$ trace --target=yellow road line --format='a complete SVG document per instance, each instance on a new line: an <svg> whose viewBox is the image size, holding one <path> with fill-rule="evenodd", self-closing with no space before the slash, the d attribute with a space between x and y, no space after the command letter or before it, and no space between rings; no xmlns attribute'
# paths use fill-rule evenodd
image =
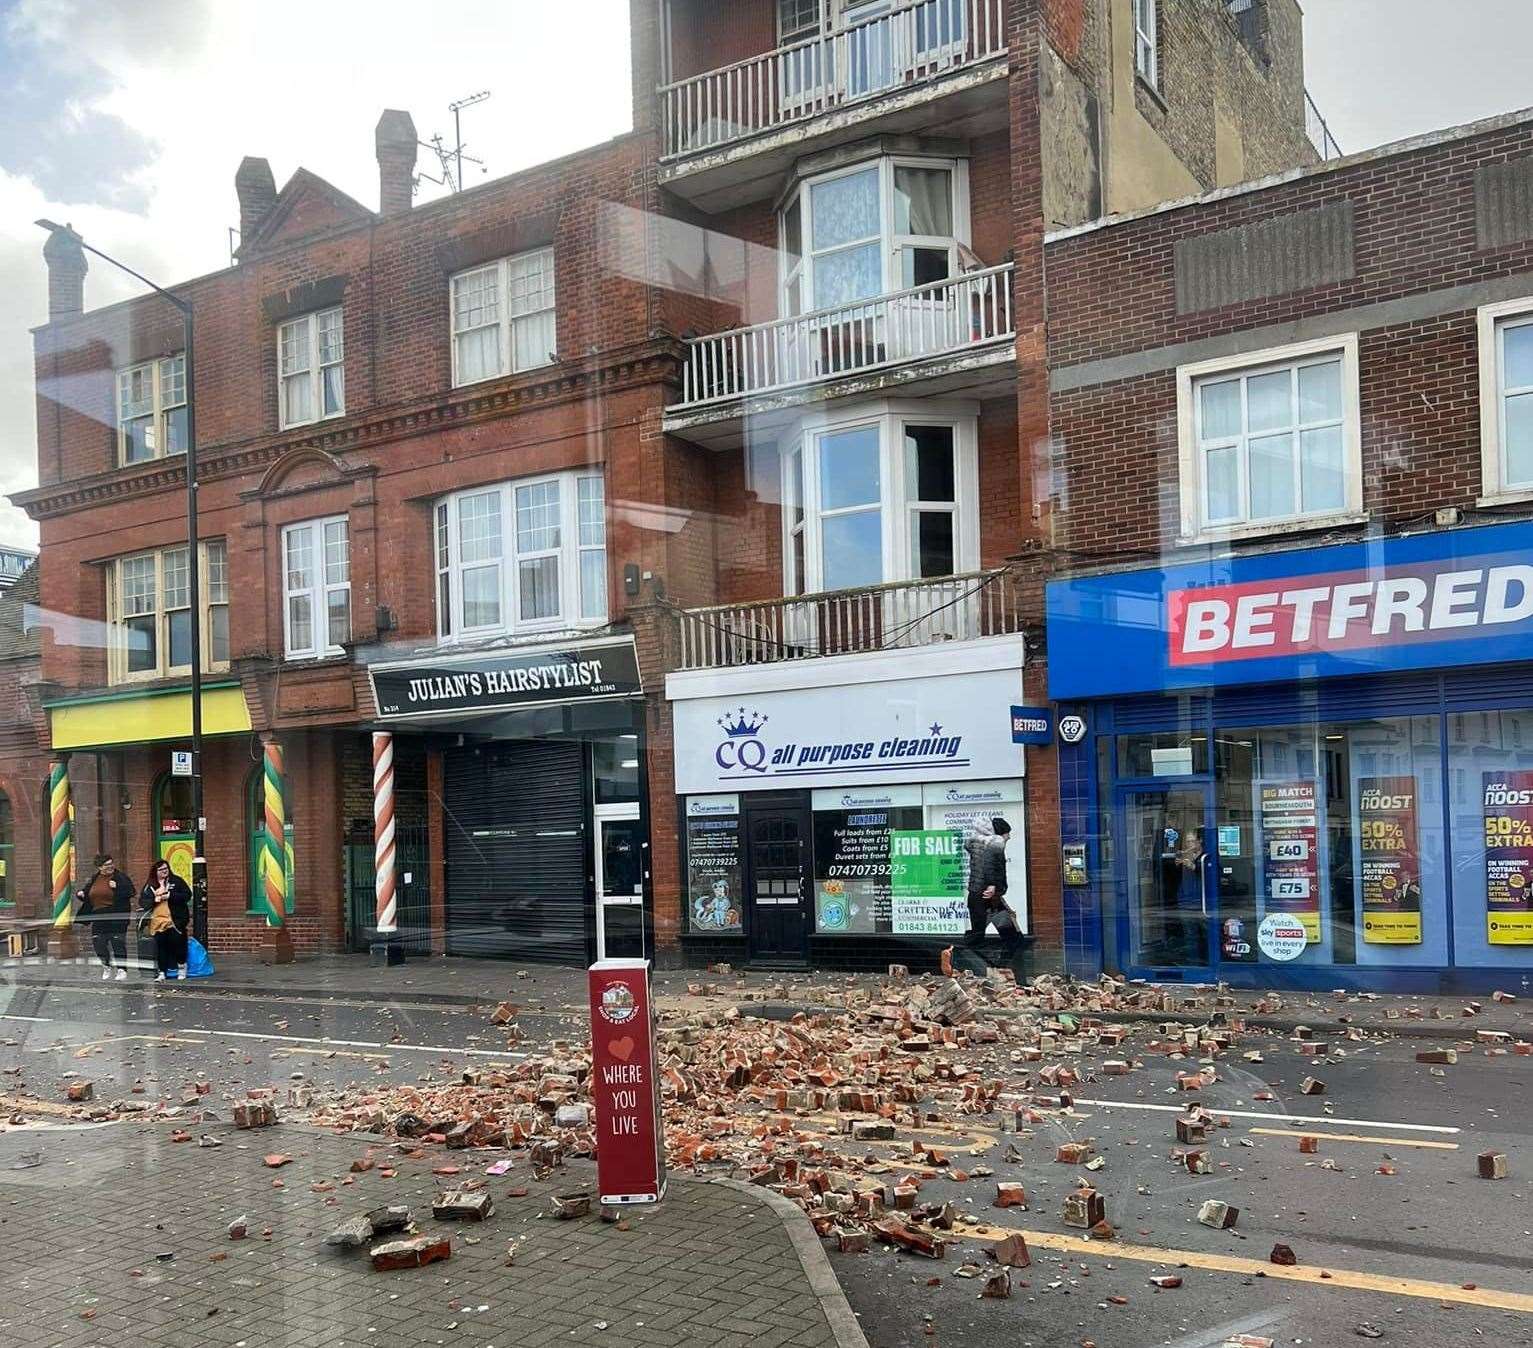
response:
<svg viewBox="0 0 1533 1348"><path fill-rule="evenodd" d="M1255 1127L1249 1130L1251 1134L1286 1137L1296 1137L1312 1136L1324 1141L1349 1142L1423 1149L1458 1150L1461 1144L1426 1140L1420 1140L1391 1137L1311 1132L1300 1130L1279 1129Z"/></svg>
<svg viewBox="0 0 1533 1348"><path fill-rule="evenodd" d="M1480 1287L1470 1288L1321 1266L1281 1266L1253 1259L1194 1251L1133 1245L1114 1241L1089 1240L1055 1233L993 1226L959 1228L958 1236L998 1240L1012 1234L1020 1234L1030 1247L1176 1267L1180 1266L1302 1283L1317 1286L1378 1293L1533 1314L1533 1295Z"/></svg>
<svg viewBox="0 0 1533 1348"><path fill-rule="evenodd" d="M74 1112L77 1106L62 1104L30 1097L14 1095L0 1095L0 1108L9 1109L19 1109L23 1111L59 1117L74 1117Z"/></svg>

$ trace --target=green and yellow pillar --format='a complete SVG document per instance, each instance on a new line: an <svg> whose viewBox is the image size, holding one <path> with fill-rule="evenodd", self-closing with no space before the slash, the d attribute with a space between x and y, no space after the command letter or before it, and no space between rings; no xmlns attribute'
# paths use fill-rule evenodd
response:
<svg viewBox="0 0 1533 1348"><path fill-rule="evenodd" d="M288 962L293 956L291 938L286 928L286 921L291 911L289 884L290 867L287 853L285 807L285 778L282 746L274 739L265 739L263 743L263 804L264 822L261 858L261 894L267 932L268 957L275 962Z"/></svg>
<svg viewBox="0 0 1533 1348"><path fill-rule="evenodd" d="M75 871L74 816L66 758L60 757L50 763L49 775L51 914L56 935L54 945L57 954L72 954L74 917L73 891Z"/></svg>

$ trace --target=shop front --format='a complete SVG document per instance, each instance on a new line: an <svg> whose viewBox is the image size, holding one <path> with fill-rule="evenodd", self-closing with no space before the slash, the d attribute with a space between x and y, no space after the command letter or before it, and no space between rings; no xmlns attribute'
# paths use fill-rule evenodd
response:
<svg viewBox="0 0 1533 1348"><path fill-rule="evenodd" d="M860 654L762 667L670 674L666 685L673 712L684 907L683 942L689 960L730 959L787 967L878 967L892 959L926 963L968 930L965 842L997 816L1009 821L1009 900L1024 934L1028 929L1023 750L1011 741L1010 708L1021 698L1021 645L1011 638L894 653Z"/></svg>
<svg viewBox="0 0 1533 1348"><path fill-rule="evenodd" d="M440 867L439 914L445 953L584 965L596 958L640 957L651 953L649 837L645 792L642 690L633 638L624 636L433 654L369 666L378 717L375 732L397 738L421 736L429 759L431 865ZM396 886L413 880L382 857ZM392 754L379 752L374 763L392 761Z"/></svg>
<svg viewBox="0 0 1533 1348"><path fill-rule="evenodd" d="M1533 969L1533 665L1533 525L1517 523L1226 558L1053 582L1048 591L1049 687L1060 713L1061 836L1069 967L1083 974L1104 968L1136 977L1282 987L1428 991L1525 988Z"/></svg>

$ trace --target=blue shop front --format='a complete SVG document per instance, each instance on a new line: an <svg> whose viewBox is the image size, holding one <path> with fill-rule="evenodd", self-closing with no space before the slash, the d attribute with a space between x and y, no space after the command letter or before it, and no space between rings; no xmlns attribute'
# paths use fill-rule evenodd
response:
<svg viewBox="0 0 1533 1348"><path fill-rule="evenodd" d="M1071 971L1267 987L1527 992L1533 979L1533 523L1518 522L1226 557L1053 581L1047 592L1048 682L1058 709L1066 958Z"/></svg>

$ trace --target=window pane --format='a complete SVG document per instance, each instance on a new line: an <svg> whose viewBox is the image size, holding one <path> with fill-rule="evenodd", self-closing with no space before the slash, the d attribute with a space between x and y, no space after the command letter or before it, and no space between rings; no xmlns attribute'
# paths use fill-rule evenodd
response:
<svg viewBox="0 0 1533 1348"><path fill-rule="evenodd" d="M153 429L154 422L152 416L144 416L123 422L124 448L124 458L126 463L135 463L154 458Z"/></svg>
<svg viewBox="0 0 1533 1348"><path fill-rule="evenodd" d="M606 553L604 548L584 549L580 554L580 610L582 618L593 620L604 619L607 615Z"/></svg>
<svg viewBox="0 0 1533 1348"><path fill-rule="evenodd" d="M1207 452L1205 463L1206 516L1209 521L1227 521L1239 516L1238 450L1234 445Z"/></svg>
<svg viewBox="0 0 1533 1348"><path fill-rule="evenodd" d="M534 621L557 617L559 613L559 559L556 555L519 562L520 618L524 621Z"/></svg>
<svg viewBox="0 0 1533 1348"><path fill-rule="evenodd" d="M151 614L128 619L124 624L127 650L127 668L130 673L148 672L157 669L156 634L157 618Z"/></svg>
<svg viewBox="0 0 1533 1348"><path fill-rule="evenodd" d="M183 547L165 551L163 555L163 602L165 609L183 607L189 602L187 549Z"/></svg>
<svg viewBox="0 0 1533 1348"><path fill-rule="evenodd" d="M460 332L500 322L500 292L498 267L492 265L453 279L453 307L454 331Z"/></svg>
<svg viewBox="0 0 1533 1348"><path fill-rule="evenodd" d="M578 485L579 544L584 547L600 546L605 544L604 494L604 480L600 477L582 477Z"/></svg>
<svg viewBox="0 0 1533 1348"><path fill-rule="evenodd" d="M333 648L341 646L350 639L349 607L349 589L331 589L327 595L327 621L328 645Z"/></svg>
<svg viewBox="0 0 1533 1348"><path fill-rule="evenodd" d="M1342 413L1341 382L1341 361L1332 361L1324 364L1301 367L1298 373L1300 420L1306 424L1331 420L1340 420Z"/></svg>
<svg viewBox="0 0 1533 1348"><path fill-rule="evenodd" d="M803 454L800 448L795 447L790 453L785 478L785 506L788 514L789 528L795 528L801 525L804 519L803 498Z"/></svg>
<svg viewBox="0 0 1533 1348"><path fill-rule="evenodd" d="M516 550L522 554L558 548L560 544L560 485L556 480L516 488Z"/></svg>
<svg viewBox="0 0 1533 1348"><path fill-rule="evenodd" d="M288 603L289 625L289 650L294 653L311 651L314 647L312 617L312 596L306 592L290 596Z"/></svg>
<svg viewBox="0 0 1533 1348"><path fill-rule="evenodd" d="M822 435L818 441L819 460L820 508L827 511L847 507L877 503L881 500L880 479L880 431L876 425Z"/></svg>
<svg viewBox="0 0 1533 1348"><path fill-rule="evenodd" d="M1306 512L1342 509L1346 503L1342 456L1342 431L1340 425L1302 432L1300 443L1303 508Z"/></svg>
<svg viewBox="0 0 1533 1348"><path fill-rule="evenodd" d="M911 515L911 553L916 576L920 578L952 575L956 573L954 540L953 513L948 511L917 511Z"/></svg>
<svg viewBox="0 0 1533 1348"><path fill-rule="evenodd" d="M343 334L342 311L338 308L318 314L316 321L320 365L338 364L343 358Z"/></svg>
<svg viewBox="0 0 1533 1348"><path fill-rule="evenodd" d="M500 330L497 325L457 336L457 378L460 383L468 383L492 377L502 372L500 349Z"/></svg>
<svg viewBox="0 0 1533 1348"><path fill-rule="evenodd" d="M822 521L822 586L826 589L839 589L882 583L881 514L877 509L827 518Z"/></svg>
<svg viewBox="0 0 1533 1348"><path fill-rule="evenodd" d="M1505 441L1503 453L1506 485L1526 485L1533 482L1533 392L1505 399Z"/></svg>
<svg viewBox="0 0 1533 1348"><path fill-rule="evenodd" d="M550 308L554 305L554 262L552 249L546 248L509 259L507 265L510 311L514 317Z"/></svg>
<svg viewBox="0 0 1533 1348"><path fill-rule="evenodd" d="M290 591L308 588L314 584L313 561L313 526L302 526L289 529L286 536L286 588Z"/></svg>
<svg viewBox="0 0 1533 1348"><path fill-rule="evenodd" d="M788 258L788 266L790 270L802 257L802 241L801 198L796 195L784 215L784 245Z"/></svg>
<svg viewBox="0 0 1533 1348"><path fill-rule="evenodd" d="M453 630L451 604L451 586L450 573L444 571L438 576L437 609L439 629L442 636L449 636Z"/></svg>
<svg viewBox="0 0 1533 1348"><path fill-rule="evenodd" d="M209 603L222 604L228 602L228 585L227 546L225 540L215 540L205 545L206 568L207 574L205 588Z"/></svg>
<svg viewBox="0 0 1533 1348"><path fill-rule="evenodd" d="M502 555L501 536L501 508L499 491L493 491L461 498L458 509L460 544L458 561L462 564L499 559Z"/></svg>
<svg viewBox="0 0 1533 1348"><path fill-rule="evenodd" d="M1204 442L1237 437L1240 433L1240 381L1232 379L1201 384L1199 390L1200 401L1201 437Z"/></svg>
<svg viewBox="0 0 1533 1348"><path fill-rule="evenodd" d="M166 614L169 663L170 668L188 667L191 662L191 617L189 609L179 609Z"/></svg>
<svg viewBox="0 0 1533 1348"><path fill-rule="evenodd" d="M227 604L221 603L209 608L209 644L208 659L211 663L220 664L227 663L229 659L229 612Z"/></svg>
<svg viewBox="0 0 1533 1348"><path fill-rule="evenodd" d="M311 378L306 374L300 374L286 379L283 385L284 411L284 423L288 425L300 424L314 420Z"/></svg>
<svg viewBox="0 0 1533 1348"><path fill-rule="evenodd" d="M1247 380L1248 417L1250 433L1288 428L1293 424L1292 409L1292 372L1286 369L1268 374L1253 376Z"/></svg>
<svg viewBox="0 0 1533 1348"><path fill-rule="evenodd" d="M437 565L439 569L446 569L450 563L450 547L449 508L446 502L438 504L436 511Z"/></svg>
<svg viewBox="0 0 1533 1348"><path fill-rule="evenodd" d="M497 565L466 570L462 574L463 623L466 628L497 626L501 623L500 594L500 569Z"/></svg>
<svg viewBox="0 0 1533 1348"><path fill-rule="evenodd" d="M834 307L877 296L882 290L880 259L881 249L877 242L845 249L817 257L814 264L814 303L816 308Z"/></svg>
<svg viewBox="0 0 1533 1348"><path fill-rule="evenodd" d="M185 362L184 353L170 358L162 358L159 362L160 400L162 408L168 408L186 402L185 377Z"/></svg>
<svg viewBox="0 0 1533 1348"><path fill-rule="evenodd" d="M555 317L552 309L528 317L514 319L512 326L512 338L514 369L521 370L536 368L551 363L556 350Z"/></svg>
<svg viewBox="0 0 1533 1348"><path fill-rule="evenodd" d="M282 325L280 330L279 345L280 373L286 375L301 371L306 371L310 368L309 347L309 323L304 319Z"/></svg>
<svg viewBox="0 0 1533 1348"><path fill-rule="evenodd" d="M118 381L119 395L119 416L124 419L150 412L153 406L151 374L149 365L136 367L120 372Z"/></svg>
<svg viewBox="0 0 1533 1348"><path fill-rule="evenodd" d="M325 367L322 373L323 416L338 415L344 413L344 371L341 365Z"/></svg>
<svg viewBox="0 0 1533 1348"><path fill-rule="evenodd" d="M1249 471L1250 515L1254 520L1295 514L1293 462L1293 438L1290 433L1275 436L1254 438L1249 442Z"/></svg>
<svg viewBox="0 0 1533 1348"><path fill-rule="evenodd" d="M170 410L164 416L165 434L164 454L185 453L188 443L187 424L187 409L184 405Z"/></svg>
<svg viewBox="0 0 1533 1348"><path fill-rule="evenodd" d="M1503 327L1503 364L1505 389L1533 388L1533 322Z"/></svg>
<svg viewBox="0 0 1533 1348"><path fill-rule="evenodd" d="M951 172L942 169L896 166L894 170L894 233L904 235L952 236L952 201Z"/></svg>
<svg viewBox="0 0 1533 1348"><path fill-rule="evenodd" d="M153 612L156 608L156 588L155 559L153 555L125 559L119 564L121 572L122 612L126 616Z"/></svg>
<svg viewBox="0 0 1533 1348"><path fill-rule="evenodd" d="M325 568L325 584L332 585L349 582L349 546L347 521L336 520L324 524Z"/></svg>
<svg viewBox="0 0 1533 1348"><path fill-rule="evenodd" d="M955 500L954 432L951 426L906 426L905 431L906 473L906 491L912 501L933 502L951 502Z"/></svg>
<svg viewBox="0 0 1533 1348"><path fill-rule="evenodd" d="M816 251L832 248L856 240L864 240L877 236L880 230L879 187L879 171L875 166L864 170L813 185L811 191L813 242Z"/></svg>
<svg viewBox="0 0 1533 1348"><path fill-rule="evenodd" d="M949 250L945 248L925 247L907 248L900 249L901 268L900 285L906 289L936 283L947 279L951 272Z"/></svg>

